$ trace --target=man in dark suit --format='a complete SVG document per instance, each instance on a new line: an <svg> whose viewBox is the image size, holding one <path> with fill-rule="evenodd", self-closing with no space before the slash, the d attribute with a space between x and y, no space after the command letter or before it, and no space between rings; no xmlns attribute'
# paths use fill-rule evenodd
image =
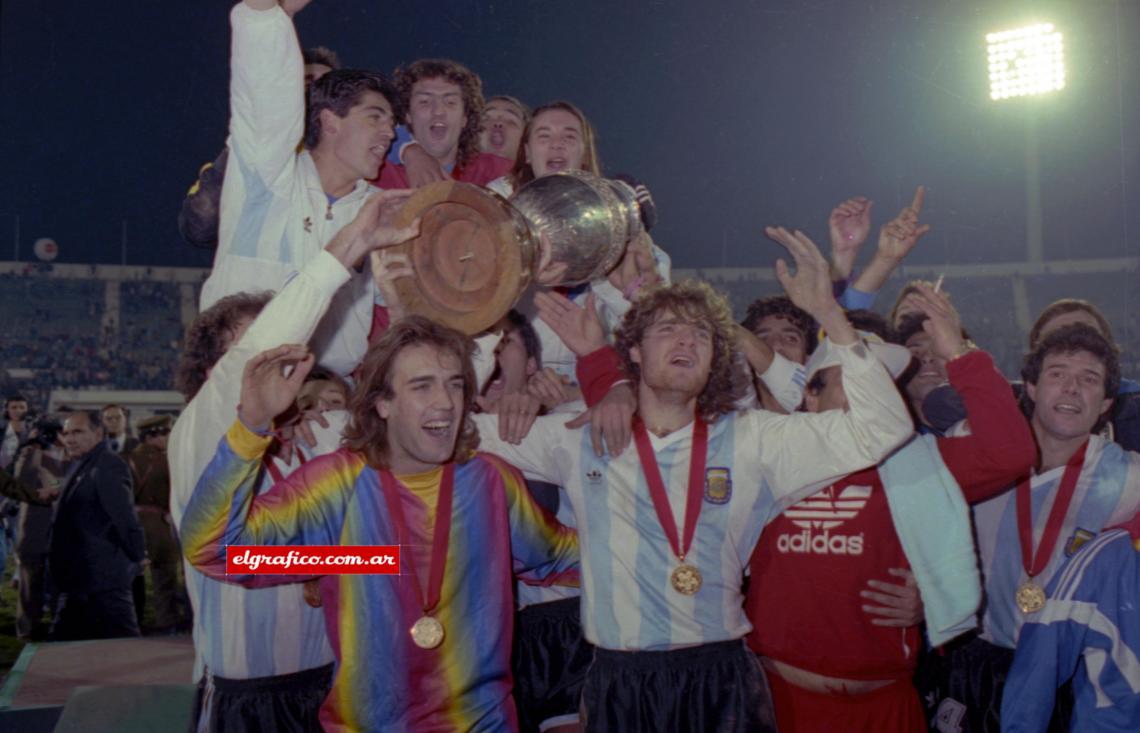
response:
<svg viewBox="0 0 1140 733"><path fill-rule="evenodd" d="M145 556L144 535L134 510L132 484L128 465L110 450L105 441L99 411L79 411L71 414L65 422L61 436L68 456L73 462L57 505L53 521L49 562L52 576L60 592L52 634L53 639L65 640L138 636L140 632L131 594L131 582Z"/></svg>

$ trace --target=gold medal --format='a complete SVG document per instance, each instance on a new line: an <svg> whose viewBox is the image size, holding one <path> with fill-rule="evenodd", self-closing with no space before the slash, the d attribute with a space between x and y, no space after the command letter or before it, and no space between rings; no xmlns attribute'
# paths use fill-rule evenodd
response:
<svg viewBox="0 0 1140 733"><path fill-rule="evenodd" d="M444 629L441 623L433 617L425 615L416 621L409 631L414 643L422 649L434 649L440 645L444 637Z"/></svg>
<svg viewBox="0 0 1140 733"><path fill-rule="evenodd" d="M1030 579L1026 579L1018 588L1016 592L1016 602L1020 610L1025 614L1031 614L1039 611L1044 607L1046 600L1046 596L1044 590Z"/></svg>
<svg viewBox="0 0 1140 733"><path fill-rule="evenodd" d="M686 596L691 596L698 592L702 584L702 577L700 571L694 566L683 562L671 573L671 583L674 589L679 593Z"/></svg>

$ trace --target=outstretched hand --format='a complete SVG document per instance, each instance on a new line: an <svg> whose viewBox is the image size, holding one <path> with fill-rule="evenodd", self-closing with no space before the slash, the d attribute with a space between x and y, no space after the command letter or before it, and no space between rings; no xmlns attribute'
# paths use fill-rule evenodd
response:
<svg viewBox="0 0 1140 733"><path fill-rule="evenodd" d="M247 362L243 374L240 402L238 408L239 418L247 427L258 430L267 428L273 418L290 409L315 361L313 354L304 345L282 345L259 353ZM290 366L292 371L285 374Z"/></svg>
<svg viewBox="0 0 1140 733"><path fill-rule="evenodd" d="M905 304L925 314L928 318L923 323L923 329L931 338L931 347L934 355L947 361L951 360L961 353L964 344L960 316L946 295L936 291L923 281L915 284L916 291L909 294L904 300Z"/></svg>
<svg viewBox="0 0 1140 733"><path fill-rule="evenodd" d="M421 221L418 217L408 226L398 227L394 224L397 213L410 197L412 191L392 189L374 193L367 199L354 219L342 228L326 247L347 269L354 267L370 252L403 243L418 235Z"/></svg>
<svg viewBox="0 0 1140 733"><path fill-rule="evenodd" d="M794 304L818 319L821 313L838 306L834 298L828 264L814 243L801 231L790 232L782 227L768 227L764 230L768 237L784 246L792 257L795 264L794 274L784 259L778 259L776 263L776 275L785 291Z"/></svg>
<svg viewBox="0 0 1140 733"><path fill-rule="evenodd" d="M831 211L828 222L831 245L831 257L833 273L837 278L844 279L850 277L860 248L869 235L871 223L870 215L873 202L862 196L851 198L842 202Z"/></svg>
<svg viewBox="0 0 1140 733"><path fill-rule="evenodd" d="M842 345L853 344L859 339L834 296L828 263L813 242L801 231L790 232L782 227L768 227L764 230L769 237L784 246L793 257L796 269L793 274L784 258L776 261L776 275L791 301L814 318L826 332L833 343Z"/></svg>
<svg viewBox="0 0 1140 733"><path fill-rule="evenodd" d="M560 293L549 291L538 291L535 296L535 303L539 318L548 325L561 340L579 357L588 355L606 344L604 329L595 307L595 298L592 292L587 296L584 307L575 303Z"/></svg>
<svg viewBox="0 0 1140 733"><path fill-rule="evenodd" d="M415 272L406 254L391 251L387 248L371 252L370 258L373 278L388 310L390 315L390 322L394 323L402 318L406 313L395 285L395 280L401 277L415 277Z"/></svg>
<svg viewBox="0 0 1140 733"><path fill-rule="evenodd" d="M878 255L898 262L907 256L920 238L931 230L931 226L927 224L920 225L918 221L924 203L925 191L924 186L918 186L911 204L902 210L897 217L883 226L880 232L878 247Z"/></svg>

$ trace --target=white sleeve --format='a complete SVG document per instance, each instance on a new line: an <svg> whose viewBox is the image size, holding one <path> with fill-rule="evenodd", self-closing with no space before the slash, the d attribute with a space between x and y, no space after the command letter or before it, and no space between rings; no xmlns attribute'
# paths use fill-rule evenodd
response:
<svg viewBox="0 0 1140 733"><path fill-rule="evenodd" d="M479 432L480 437L479 450L496 454L515 466L528 478L544 481L562 486L566 484L560 452L560 440L567 445L580 440L580 430L565 429L566 415L539 417L527 435L519 445L513 445L501 440L498 434L498 415L482 413L471 415Z"/></svg>
<svg viewBox="0 0 1140 733"><path fill-rule="evenodd" d="M849 404L849 410L832 410L820 413L797 413L782 417L766 411L753 411L748 422L758 425L759 463L778 506L783 508L806 496L832 480L878 463L913 433L913 423L899 392L885 368L860 341L854 345L837 348L841 359L843 385Z"/></svg>
<svg viewBox="0 0 1140 733"><path fill-rule="evenodd" d="M181 518L199 477L213 457L218 443L236 418L245 363L261 351L286 343L301 344L307 343L335 293L349 279L349 272L327 251L322 250L269 302L244 334L240 342L229 349L210 370L209 377L179 418L170 437L168 452L171 476L171 511L175 528L180 525Z"/></svg>
<svg viewBox="0 0 1140 733"><path fill-rule="evenodd" d="M767 370L759 376L761 380L783 409L789 414L796 411L803 400L803 394L806 381L806 373L803 365L793 362L777 352L773 352L773 359Z"/></svg>
<svg viewBox="0 0 1140 733"><path fill-rule="evenodd" d="M473 357L473 364L476 378L477 392L482 393L488 380L494 372L496 364L495 350L502 337L502 333L486 333L474 339L476 348Z"/></svg>
<svg viewBox="0 0 1140 733"><path fill-rule="evenodd" d="M305 112L303 59L292 20L279 6L263 11L252 9L244 3L237 3L230 14L232 28L229 148L237 160L231 160L228 167L240 166L244 170L255 171L266 187L274 190L290 184L296 162L296 149L304 134Z"/></svg>

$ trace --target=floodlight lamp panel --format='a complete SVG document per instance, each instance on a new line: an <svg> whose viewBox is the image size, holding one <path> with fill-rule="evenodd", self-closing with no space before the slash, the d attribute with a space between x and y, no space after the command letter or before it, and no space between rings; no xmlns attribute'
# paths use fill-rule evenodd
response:
<svg viewBox="0 0 1140 733"><path fill-rule="evenodd" d="M986 34L991 99L996 100L1046 93L1063 89L1065 85L1065 76L1063 56L1063 37L1049 22L1021 28Z"/></svg>

